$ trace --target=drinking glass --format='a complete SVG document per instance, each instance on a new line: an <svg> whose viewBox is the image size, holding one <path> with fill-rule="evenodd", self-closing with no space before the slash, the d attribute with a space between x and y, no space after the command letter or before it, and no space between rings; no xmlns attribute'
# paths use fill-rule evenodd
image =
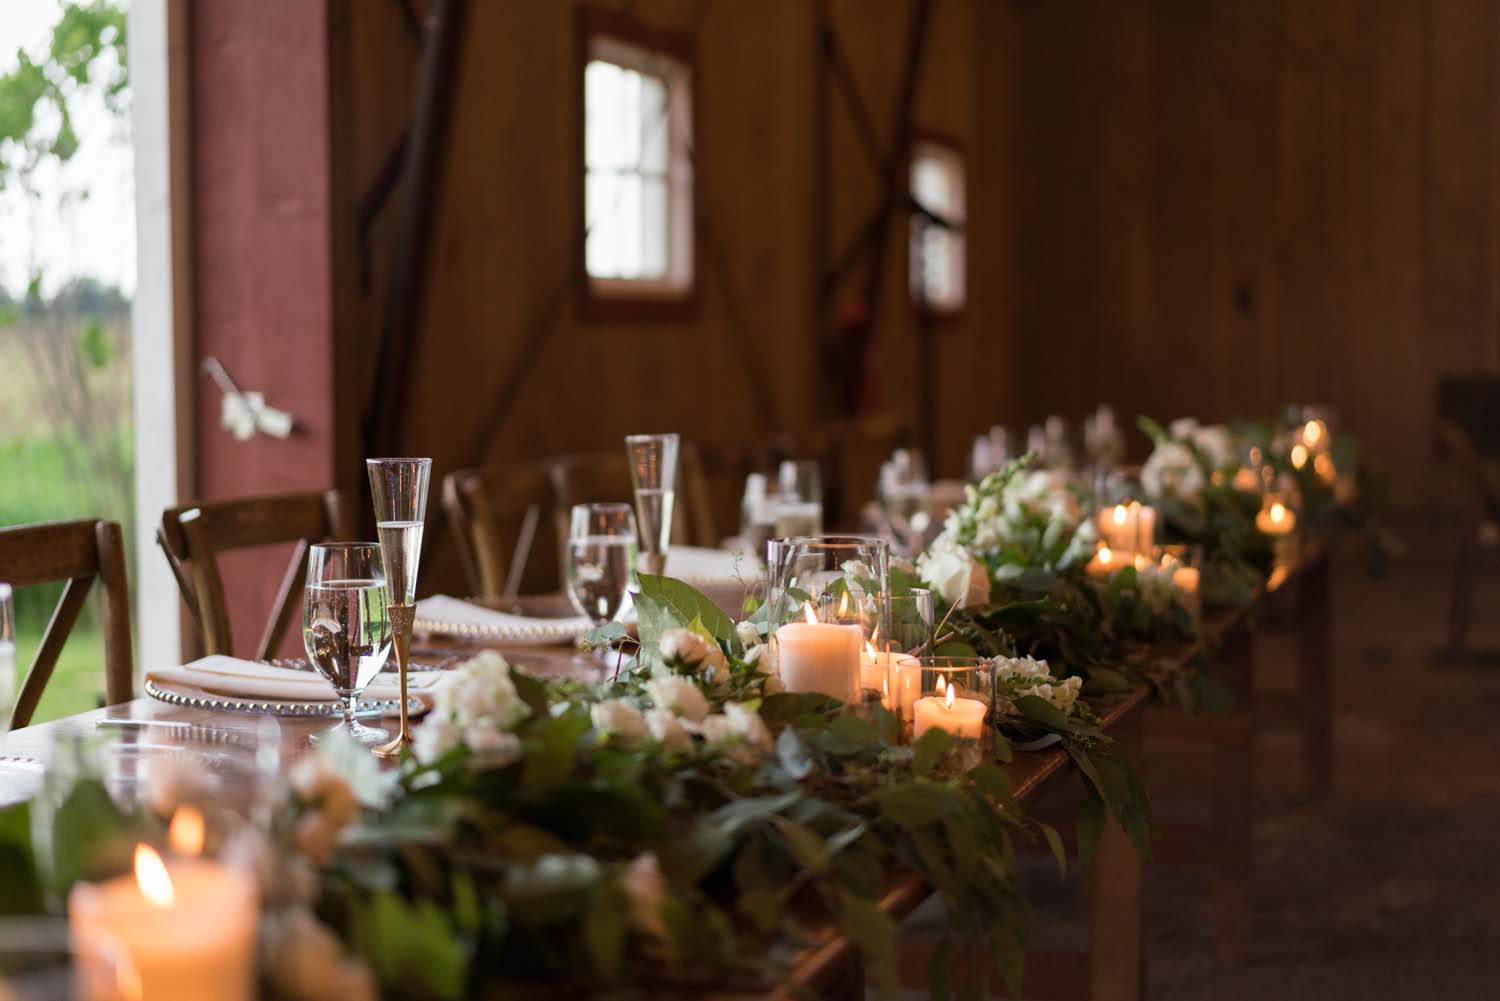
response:
<svg viewBox="0 0 1500 1001"><path fill-rule="evenodd" d="M15 617L12 584L0 582L0 719L7 718L16 692L17 676Z"/></svg>
<svg viewBox="0 0 1500 1001"><path fill-rule="evenodd" d="M636 555L637 524L629 505L621 503L577 504L571 510L566 567L566 588L569 599L579 613L589 617L597 626L613 619L620 613L633 578Z"/></svg>
<svg viewBox="0 0 1500 1001"><path fill-rule="evenodd" d="M887 599L889 628L887 648L898 652L920 656L932 654L936 616L935 598L930 590L923 588L912 588L905 594L892 594Z"/></svg>
<svg viewBox="0 0 1500 1001"><path fill-rule="evenodd" d="M663 574L670 542L675 496L675 480L680 442L678 434L637 434L626 436L625 441L630 464L641 544L639 558L640 568L650 574Z"/></svg>
<svg viewBox="0 0 1500 1001"><path fill-rule="evenodd" d="M740 534L745 552L752 554L763 554L766 542L773 535L774 523L771 513L772 496L770 492L767 475L761 473L749 473L742 497Z"/></svg>
<svg viewBox="0 0 1500 1001"><path fill-rule="evenodd" d="M393 646L387 573L382 565L382 546L372 543L325 543L310 547L304 599L303 639L308 657L315 669L332 685L343 705L343 729L356 740L369 745L384 740L387 732L360 724L355 718L357 698L384 667Z"/></svg>
<svg viewBox="0 0 1500 1001"><path fill-rule="evenodd" d="M375 749L381 757L395 757L411 742L407 704L407 678L412 627L415 616L415 594L431 466L431 458L383 458L366 460L389 599L388 610L392 639L396 657L400 687L399 732L393 740Z"/></svg>
<svg viewBox="0 0 1500 1001"><path fill-rule="evenodd" d="M914 555L922 550L926 534L931 525L929 506L930 486L921 452L897 448L891 460L882 466L877 487L878 500L886 528L897 551L903 555Z"/></svg>
<svg viewBox="0 0 1500 1001"><path fill-rule="evenodd" d="M778 472L778 492L770 501L773 523L772 536L783 538L798 538L818 535L822 532L823 512L823 496L818 462L809 460L786 460L780 464Z"/></svg>

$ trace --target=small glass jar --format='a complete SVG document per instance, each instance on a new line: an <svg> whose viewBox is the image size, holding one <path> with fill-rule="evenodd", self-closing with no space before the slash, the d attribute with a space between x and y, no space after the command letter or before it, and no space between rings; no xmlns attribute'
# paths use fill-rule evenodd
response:
<svg viewBox="0 0 1500 1001"><path fill-rule="evenodd" d="M974 657L924 657L902 663L896 669L899 677L895 699L904 734L914 743L930 730L937 728L945 730L957 741L973 748L975 765L993 751L995 724L994 665L989 659Z"/></svg>

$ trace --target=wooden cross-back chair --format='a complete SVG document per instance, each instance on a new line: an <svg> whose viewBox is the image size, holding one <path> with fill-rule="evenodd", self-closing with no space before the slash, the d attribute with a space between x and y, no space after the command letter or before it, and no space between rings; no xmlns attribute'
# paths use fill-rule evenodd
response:
<svg viewBox="0 0 1500 1001"><path fill-rule="evenodd" d="M305 580L308 548L324 540L350 540L354 537L352 516L340 491L332 490L203 502L166 510L156 535L201 635L205 653L233 655L230 616L217 556L221 552L288 543L296 545L254 656L267 660L275 654L292 622L300 613L299 601Z"/></svg>
<svg viewBox="0 0 1500 1001"><path fill-rule="evenodd" d="M27 726L53 673L60 651L78 618L96 576L102 584L105 651L105 695L108 705L130 700L133 695L133 657L130 626L130 610L122 535L119 523L88 519L21 526L0 529L0 578L17 588L66 580L65 588L19 689L9 720L9 728Z"/></svg>
<svg viewBox="0 0 1500 1001"><path fill-rule="evenodd" d="M443 479L442 498L472 593L491 600L555 591L559 586L557 526L553 517L553 491L548 461L492 466L454 472ZM530 558L537 553L544 554L542 559Z"/></svg>

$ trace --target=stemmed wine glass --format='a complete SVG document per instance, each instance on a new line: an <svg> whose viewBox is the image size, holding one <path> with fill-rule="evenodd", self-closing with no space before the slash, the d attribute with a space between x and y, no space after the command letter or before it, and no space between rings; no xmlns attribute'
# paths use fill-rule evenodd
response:
<svg viewBox="0 0 1500 1001"><path fill-rule="evenodd" d="M386 665L392 643L386 574L382 565L381 546L367 543L323 543L310 547L304 599L303 641L313 667L332 685L343 705L343 729L357 741L370 745L385 739L387 731L360 724L355 717L357 698Z"/></svg>
<svg viewBox="0 0 1500 1001"><path fill-rule="evenodd" d="M407 681L411 636L415 615L415 594L431 465L430 458L366 459L387 586L391 636L397 662L400 690L400 731L394 739L375 748L375 753L383 757L395 757L411 741L407 704Z"/></svg>
<svg viewBox="0 0 1500 1001"><path fill-rule="evenodd" d="M628 435L625 439L630 465L640 536L640 568L648 573L659 574L664 572L672 525L675 496L675 484L680 438L675 434Z"/></svg>
<svg viewBox="0 0 1500 1001"><path fill-rule="evenodd" d="M614 619L620 612L633 577L636 558L637 525L629 505L621 503L578 504L572 508L566 562L566 588L569 599L579 613L590 618L596 626Z"/></svg>

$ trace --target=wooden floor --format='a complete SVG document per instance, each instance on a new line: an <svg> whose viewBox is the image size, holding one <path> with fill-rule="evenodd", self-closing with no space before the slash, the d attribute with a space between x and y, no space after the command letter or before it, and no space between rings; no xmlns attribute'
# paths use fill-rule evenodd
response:
<svg viewBox="0 0 1500 1001"><path fill-rule="evenodd" d="M1392 1001L1424 998L1485 999L1500 997L1500 666L1436 666L1430 658L1443 639L1455 542L1450 527L1415 524L1400 530L1414 554L1399 561L1383 582L1366 578L1353 551L1340 551L1333 584L1335 773L1331 797L1310 802L1297 738L1289 723L1264 722L1256 746L1257 814L1250 933L1245 962L1230 965L1217 958L1210 920L1208 875L1202 868L1156 864L1147 868L1146 913L1148 996L1155 1001ZM1033 943L1045 950L1069 949L1085 941L1084 886L1076 880L1059 884L1049 862L1027 864L1029 895L1040 911ZM1147 757L1159 814L1197 820L1207 815L1208 798L1182 795L1182 790L1207 790L1206 758L1157 753ZM1296 651L1294 635L1267 631L1258 646L1263 705L1292 685ZM1475 643L1500 652L1500 569L1488 567L1476 609Z"/></svg>

